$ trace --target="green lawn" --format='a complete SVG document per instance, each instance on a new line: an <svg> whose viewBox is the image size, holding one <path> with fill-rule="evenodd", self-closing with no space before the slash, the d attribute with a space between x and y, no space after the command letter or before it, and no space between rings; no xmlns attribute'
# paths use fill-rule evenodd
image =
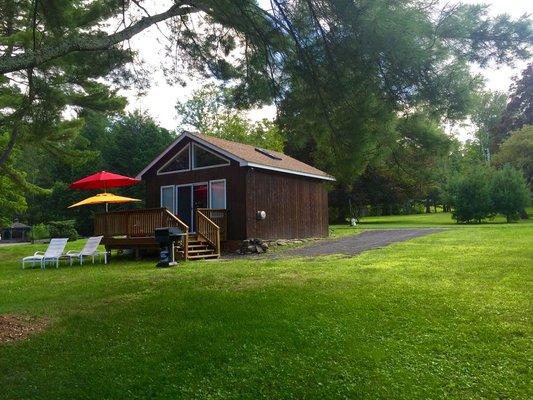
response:
<svg viewBox="0 0 533 400"><path fill-rule="evenodd" d="M192 262L164 270L154 268L155 262L121 261L110 265L22 271L17 258L34 250L31 246L0 247L0 314L10 313L49 319L48 329L20 342L0 345L0 399L220 398L309 398L430 399L445 398L470 399L525 399L533 397L531 386L533 349L532 311L533 223L472 226L451 229L350 258L327 257L319 260L238 260L211 262Z"/></svg>
<svg viewBox="0 0 533 400"><path fill-rule="evenodd" d="M341 236L356 233L363 230L376 229L418 228L427 227L462 228L480 228L489 225L498 225L501 227L513 227L515 224L507 224L504 216L498 215L493 219L480 224L457 224L452 218L450 213L437 212L439 213L406 215L376 216L370 216L362 218L360 222L355 228L347 225L334 225L329 228L333 236ZM533 208L529 208L528 212L533 219ZM529 223L529 221L521 221L521 223Z"/></svg>

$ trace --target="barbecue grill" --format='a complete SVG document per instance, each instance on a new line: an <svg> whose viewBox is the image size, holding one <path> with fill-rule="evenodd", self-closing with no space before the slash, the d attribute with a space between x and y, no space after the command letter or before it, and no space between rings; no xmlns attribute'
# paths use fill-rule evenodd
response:
<svg viewBox="0 0 533 400"><path fill-rule="evenodd" d="M186 234L180 228L176 227L167 227L163 228L155 228L155 241L159 244L160 248L160 258L158 263L156 266L160 268L168 267L177 264L174 259L174 246L175 242L180 240Z"/></svg>

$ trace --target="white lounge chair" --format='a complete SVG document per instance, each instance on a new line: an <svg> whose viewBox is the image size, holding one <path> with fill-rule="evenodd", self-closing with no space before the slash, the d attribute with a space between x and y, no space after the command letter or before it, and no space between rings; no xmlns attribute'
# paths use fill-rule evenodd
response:
<svg viewBox="0 0 533 400"><path fill-rule="evenodd" d="M107 253L105 250L104 252L98 251L98 247L103 237L104 236L98 236L94 237L90 237L86 242L84 248L80 251L69 251L64 255L70 259L70 264L71 266L74 259L78 259L81 266L83 263L83 257L92 257L92 261L94 265L96 255L97 256L103 256L105 265L107 262Z"/></svg>
<svg viewBox="0 0 533 400"><path fill-rule="evenodd" d="M44 252L38 251L33 254L35 255L24 257L22 260L22 269L25 269L25 264L31 261L32 265L32 269L34 267L36 262L39 262L41 269L45 269L46 265L46 262L55 262L57 269L59 264L59 260L62 256L63 251L67 243L68 238L53 238L50 242L46 251Z"/></svg>

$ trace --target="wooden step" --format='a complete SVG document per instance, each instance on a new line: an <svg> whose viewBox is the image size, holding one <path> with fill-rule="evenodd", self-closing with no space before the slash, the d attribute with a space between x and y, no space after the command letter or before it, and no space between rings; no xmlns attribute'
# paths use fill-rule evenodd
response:
<svg viewBox="0 0 533 400"><path fill-rule="evenodd" d="M218 258L218 254L214 253L202 253L198 254L194 253L195 254L190 254L188 255L188 259L192 259L192 260L196 259L209 258ZM183 259L183 254L180 254L180 259Z"/></svg>
<svg viewBox="0 0 533 400"><path fill-rule="evenodd" d="M196 242L192 243L189 243L188 245L189 247L200 246L210 246L212 245L207 242Z"/></svg>
<svg viewBox="0 0 533 400"><path fill-rule="evenodd" d="M207 244L195 244L191 245L191 243L188 247L188 249L200 248L204 248L211 247Z"/></svg>
<svg viewBox="0 0 533 400"><path fill-rule="evenodd" d="M188 253L190 254L209 253L213 254L214 253L214 249L197 249L193 250L189 250Z"/></svg>
<svg viewBox="0 0 533 400"><path fill-rule="evenodd" d="M193 260L198 259L205 259L218 258L218 254L203 254L201 255L189 255L189 257L188 258Z"/></svg>
<svg viewBox="0 0 533 400"><path fill-rule="evenodd" d="M215 251L214 247L209 243L196 235L190 235L188 239L188 243L187 250L188 255L187 259L189 260L212 259L220 257ZM180 243L180 246L176 246L176 256L183 258L184 256L184 248Z"/></svg>

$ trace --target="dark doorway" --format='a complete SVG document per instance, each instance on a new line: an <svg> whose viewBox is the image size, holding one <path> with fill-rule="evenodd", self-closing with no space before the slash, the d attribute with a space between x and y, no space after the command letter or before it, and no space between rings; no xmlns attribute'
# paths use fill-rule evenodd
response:
<svg viewBox="0 0 533 400"><path fill-rule="evenodd" d="M189 226L191 232L195 232L195 219L194 217L196 208L208 208L209 204L208 185L206 182L201 184L194 184L177 186L177 214L179 218Z"/></svg>

